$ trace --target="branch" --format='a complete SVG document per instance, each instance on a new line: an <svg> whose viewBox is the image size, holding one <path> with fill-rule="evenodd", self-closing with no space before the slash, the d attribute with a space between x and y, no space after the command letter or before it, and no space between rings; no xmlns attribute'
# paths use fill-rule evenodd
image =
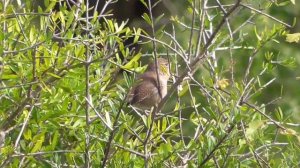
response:
<svg viewBox="0 0 300 168"><path fill-rule="evenodd" d="M235 124L232 124L229 128L227 132L220 140L213 149L200 164L198 167L202 167L206 162L210 160L214 153L219 147L226 139L230 134L233 130L233 129L235 126Z"/></svg>
<svg viewBox="0 0 300 168"><path fill-rule="evenodd" d="M286 146L290 144L286 143L282 143L276 142L274 143L268 144L261 146L256 149L255 150L256 153L260 153L263 152L264 149L267 149L274 146ZM240 161L243 161L245 159L250 159L248 158L253 156L252 152L249 152L244 154L238 155L232 155L230 156L237 157L238 157Z"/></svg>
<svg viewBox="0 0 300 168"><path fill-rule="evenodd" d="M106 163L108 159L108 154L109 156L110 149L115 133L118 129L119 127L117 126L120 115L122 111L122 109L125 103L125 101L124 99L121 103L120 107L115 120L113 124L113 129L110 133L107 143L105 144L104 157L102 161L102 163L101 167L104 168L106 167Z"/></svg>
<svg viewBox="0 0 300 168"><path fill-rule="evenodd" d="M274 17L263 12L252 7L246 5L242 3L240 5L253 11L260 14L265 16L277 22L278 22L283 25L289 28L292 28L292 26Z"/></svg>
<svg viewBox="0 0 300 168"><path fill-rule="evenodd" d="M272 122L278 127L284 130L286 130L286 128L281 125L280 124L280 123L276 121L269 116L267 115L254 105L251 104L247 102L241 102L243 103L250 107L261 114L262 115L268 119Z"/></svg>
<svg viewBox="0 0 300 168"><path fill-rule="evenodd" d="M158 105L155 110L156 113L162 109L167 100L177 87L182 82L184 78L193 72L195 72L199 67L200 66L196 66L200 61L207 57L206 54L207 51L212 42L213 41L223 25L226 23L226 19L239 7L241 0L237 0L236 4L226 13L219 24L217 26L214 32L208 40L204 47L203 48L202 52L196 57L190 65L191 69L191 71L187 69L183 73L178 79L171 87L168 91L167 95L166 95Z"/></svg>

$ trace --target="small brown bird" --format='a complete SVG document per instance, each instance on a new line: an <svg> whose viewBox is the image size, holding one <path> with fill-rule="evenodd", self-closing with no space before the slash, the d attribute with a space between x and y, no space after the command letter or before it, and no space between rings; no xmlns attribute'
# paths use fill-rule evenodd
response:
<svg viewBox="0 0 300 168"><path fill-rule="evenodd" d="M169 68L169 64L167 60L163 58L158 58L157 60L157 64L158 68L157 69L155 61L149 64L147 70L140 76L138 78L133 87L129 92L127 99L127 102L136 107L144 110L149 109L154 106L156 106L167 93L167 82L170 76Z"/></svg>

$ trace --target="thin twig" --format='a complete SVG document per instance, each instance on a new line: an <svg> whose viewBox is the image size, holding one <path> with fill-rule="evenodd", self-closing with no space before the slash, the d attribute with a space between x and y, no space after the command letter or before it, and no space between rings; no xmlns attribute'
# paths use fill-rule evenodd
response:
<svg viewBox="0 0 300 168"><path fill-rule="evenodd" d="M90 72L90 65L89 63L92 59L92 57L89 52L89 46L87 42L85 45L86 52L85 53L85 62L86 60L85 69L85 97L86 101L85 106L85 113L86 117L85 119L86 123L85 132L85 153L84 157L85 163L84 163L86 168L90 168L90 145L90 107L89 103L92 103L92 97L90 94L90 78L89 80ZM86 12L86 29L88 30L89 28L89 21L88 16L89 18L89 12ZM88 11L89 7L89 1L86 1L86 11ZM86 35L87 38L89 33L87 30Z"/></svg>
<svg viewBox="0 0 300 168"><path fill-rule="evenodd" d="M245 104L261 114L262 115L268 119L272 122L278 127L284 130L286 130L286 128L281 125L280 122L276 121L269 116L263 112L257 107L256 106L251 104L247 102L243 102L241 103Z"/></svg>
<svg viewBox="0 0 300 168"><path fill-rule="evenodd" d="M105 145L104 153L104 157L102 161L101 167L104 168L106 167L106 163L108 159L110 151L111 145L113 141L114 136L119 127L117 126L118 124L120 115L122 111L123 105L124 107L125 100L123 100L120 105L119 110L116 116L115 120L113 124L113 129L110 133L107 143Z"/></svg>
<svg viewBox="0 0 300 168"><path fill-rule="evenodd" d="M44 41L40 42L39 42L31 46L24 48L14 51L3 51L4 56L5 55L10 54L18 54L18 53L27 51L37 47L46 42Z"/></svg>
<svg viewBox="0 0 300 168"><path fill-rule="evenodd" d="M235 124L232 124L228 129L226 132L226 133L219 141L209 153L203 160L199 165L198 167L200 167L204 166L204 164L210 160L214 153L219 147L222 143L223 145L223 143L231 133L233 130L235 126Z"/></svg>
<svg viewBox="0 0 300 168"><path fill-rule="evenodd" d="M35 106L33 105L31 105L31 107L23 123L22 127L16 140L15 143L14 147L16 151L17 146L18 148L19 142L20 141L22 134L23 136L23 133L26 127L30 117L31 117L32 112Z"/></svg>
<svg viewBox="0 0 300 168"><path fill-rule="evenodd" d="M32 85L30 86L41 83L38 81L33 81L35 82L30 82L22 84L17 85L9 86L0 87L0 90L10 89L14 89L26 86L29 86Z"/></svg>
<svg viewBox="0 0 300 168"><path fill-rule="evenodd" d="M41 152L29 153L24 154L26 153L17 153L12 155L12 157L20 157L29 156L44 155L52 154L52 155L56 153L83 153L85 152L81 152L73 150L58 150L54 151L45 151Z"/></svg>
<svg viewBox="0 0 300 168"><path fill-rule="evenodd" d="M251 150L252 154L252 157L253 155L255 159L260 168L263 168L263 166L260 161L259 158L260 160L260 158L256 151L254 150L253 149L253 148L250 143L249 139L246 135L246 132L245 127L243 121L241 121L240 124L242 128L244 137L246 141L246 142ZM269 167L267 164L265 165Z"/></svg>
<svg viewBox="0 0 300 168"><path fill-rule="evenodd" d="M289 27L287 28L292 28L292 26L274 17L268 14L256 9L245 4L241 3L240 5L251 10L267 17L283 25Z"/></svg>
<svg viewBox="0 0 300 168"><path fill-rule="evenodd" d="M263 145L255 149L256 154L257 153L261 153L261 152L266 149L267 150L272 147L275 146L285 146L289 145L289 143L285 143L273 142L275 143L267 144ZM247 152L249 153L242 154L230 155L233 157L238 157L240 161L242 161L246 159L251 159L249 158L253 156L251 152Z"/></svg>
<svg viewBox="0 0 300 168"><path fill-rule="evenodd" d="M100 119L109 130L111 131L114 129L112 128L111 127L100 114L95 108L90 101L90 100L85 97L86 101L89 105L94 111L98 117L99 119L100 117ZM91 118L91 116L88 117Z"/></svg>
<svg viewBox="0 0 300 168"><path fill-rule="evenodd" d="M141 157L144 158L146 157L143 155L143 154L128 148L122 146L118 144L113 144L116 146L119 148L120 148L131 153Z"/></svg>

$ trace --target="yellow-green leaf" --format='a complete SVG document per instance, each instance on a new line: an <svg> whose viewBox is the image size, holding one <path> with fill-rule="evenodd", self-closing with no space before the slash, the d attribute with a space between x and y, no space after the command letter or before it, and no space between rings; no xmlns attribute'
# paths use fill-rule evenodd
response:
<svg viewBox="0 0 300 168"><path fill-rule="evenodd" d="M23 137L24 135L25 140L31 140L32 138L32 133L30 129L28 129L28 130L24 132Z"/></svg>
<svg viewBox="0 0 300 168"><path fill-rule="evenodd" d="M61 77L53 73L47 72L47 74L56 78L60 79Z"/></svg>
<svg viewBox="0 0 300 168"><path fill-rule="evenodd" d="M217 82L217 87L223 89L225 89L228 85L229 87L229 80L227 79L222 79L218 81Z"/></svg>
<svg viewBox="0 0 300 168"><path fill-rule="evenodd" d="M179 93L178 96L181 97L184 95L185 95L185 94L188 90L189 89L188 86L187 82L184 82L179 89Z"/></svg>
<svg viewBox="0 0 300 168"><path fill-rule="evenodd" d="M281 134L286 135L297 135L297 132L294 130L290 128L286 128L288 129L282 130L280 132Z"/></svg>
<svg viewBox="0 0 300 168"><path fill-rule="evenodd" d="M295 43L299 42L300 38L300 33L294 33L292 34L287 34L286 37L286 41L290 43L295 42L297 42Z"/></svg>
<svg viewBox="0 0 300 168"><path fill-rule="evenodd" d="M294 5L295 5L295 0L290 0Z"/></svg>
<svg viewBox="0 0 300 168"><path fill-rule="evenodd" d="M52 93L52 92L50 88L41 80L42 81L40 81L42 85L42 89L49 92L51 95Z"/></svg>
<svg viewBox="0 0 300 168"><path fill-rule="evenodd" d="M137 63L141 56L141 54L139 53L133 57L126 65L122 66L123 69L132 69L132 68L136 67Z"/></svg>
<svg viewBox="0 0 300 168"><path fill-rule="evenodd" d="M136 31L134 28L135 34L135 35L133 43L136 43L137 42L139 38L141 33L141 29L139 27Z"/></svg>
<svg viewBox="0 0 300 168"><path fill-rule="evenodd" d="M249 128L247 128L246 133L246 137L250 139L251 140L253 140L253 138L257 131L258 130L264 126L265 125L265 121L263 120L254 120L256 121L252 121L249 125Z"/></svg>

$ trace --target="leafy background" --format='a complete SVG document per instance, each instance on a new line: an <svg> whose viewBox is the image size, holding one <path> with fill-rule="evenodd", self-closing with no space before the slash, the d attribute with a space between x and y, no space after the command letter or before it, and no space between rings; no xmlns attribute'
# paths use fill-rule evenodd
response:
<svg viewBox="0 0 300 168"><path fill-rule="evenodd" d="M98 6L91 1L88 7L86 2L76 1L25 1L5 0L0 3L1 12L0 81L0 123L1 167L106 167L213 167L295 167L299 166L300 121L299 102L299 37L299 4L294 1L242 1L238 8L229 16L229 21L224 23L221 29L216 29L226 13L220 9L228 11L236 1L188 1L184 2L167 0L161 2L153 1L113 1L99 2ZM148 62L155 56L161 56L169 59L174 77L169 81L170 89L184 72L193 72L189 68L196 70L194 74L187 76L166 100L161 112L151 116L138 116L131 107L126 105L125 97L136 75L144 71ZM215 29L217 33L208 49L205 45L213 33ZM201 54L205 55L199 63L192 67L193 60ZM204 4L212 8L201 14ZM200 43L197 35L203 35ZM236 30L234 34L229 32ZM295 40L289 41L289 37Z"/></svg>

